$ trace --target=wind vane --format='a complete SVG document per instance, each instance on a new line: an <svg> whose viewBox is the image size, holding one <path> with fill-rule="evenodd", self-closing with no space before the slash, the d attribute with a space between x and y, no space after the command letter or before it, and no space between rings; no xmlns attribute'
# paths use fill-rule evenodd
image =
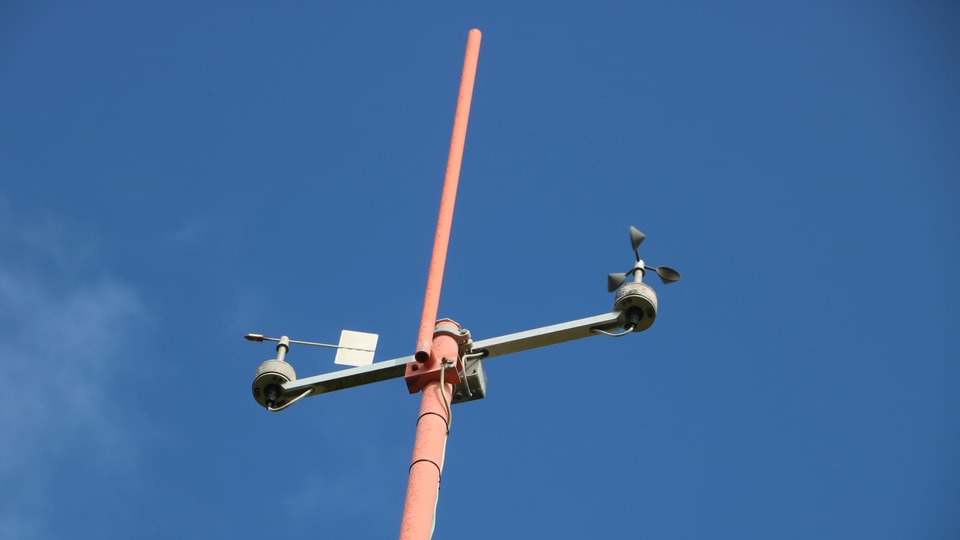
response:
<svg viewBox="0 0 960 540"><path fill-rule="evenodd" d="M252 389L255 400L270 412L280 411L306 397L385 380L403 377L410 393L421 393L421 402L400 532L400 540L430 539L434 530L436 505L451 417L450 405L485 398L486 378L482 363L484 359L601 334L618 337L648 329L657 315L657 298L653 289L641 280L647 270L656 272L665 285L680 280L680 274L671 268L647 266L638 253L645 236L631 225L630 234L636 261L630 272L608 275L608 292L617 291L612 312L502 336L474 341L469 331L450 319L437 319L439 301L481 40L480 30L473 29L469 32L434 242L415 352L410 356L372 363L379 335L343 330L338 345L292 340L285 336L273 338L257 334L246 334L247 340L277 342L277 357L264 362L257 368ZM337 348L336 363L355 367L300 379L285 358L291 344ZM635 280L626 282L631 274Z"/></svg>

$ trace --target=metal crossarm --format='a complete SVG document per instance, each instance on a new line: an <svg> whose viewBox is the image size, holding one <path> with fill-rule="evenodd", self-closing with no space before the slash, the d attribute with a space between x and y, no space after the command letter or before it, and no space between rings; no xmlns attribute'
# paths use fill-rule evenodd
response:
<svg viewBox="0 0 960 540"><path fill-rule="evenodd" d="M621 312L614 311L609 313L581 319L533 329L474 342L468 354L482 353L484 358L499 356L588 337L595 334L596 330L609 331L623 327Z"/></svg>
<svg viewBox="0 0 960 540"><path fill-rule="evenodd" d="M415 360L412 354L405 357L378 362L368 365L341 370L287 382L282 386L285 393L297 394L308 389L312 389L312 395L325 393L396 378L400 378L404 376L406 364Z"/></svg>
<svg viewBox="0 0 960 540"><path fill-rule="evenodd" d="M608 331L624 327L624 317L622 312L615 311L604 314L528 330L474 342L467 351L468 355L479 354L484 359L513 353L584 338L594 335L599 330ZM287 382L282 387L285 395L297 395L309 389L311 396L391 379L404 377L406 364L415 361L413 355L323 374Z"/></svg>

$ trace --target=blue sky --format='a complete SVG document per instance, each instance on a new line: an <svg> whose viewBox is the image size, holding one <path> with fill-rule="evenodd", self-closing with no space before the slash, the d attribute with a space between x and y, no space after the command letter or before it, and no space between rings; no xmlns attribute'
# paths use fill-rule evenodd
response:
<svg viewBox="0 0 960 540"><path fill-rule="evenodd" d="M594 338L487 361L488 398L454 407L435 538L899 539L960 537L960 369L957 356L960 135L958 8L947 2L523 3L245 3L12 2L0 6L0 351L7 389L0 419L0 538L390 538L398 532L418 402L398 380L308 399L279 414L265 413L249 395L254 368L274 350L241 339L249 331L331 343L343 328L380 333L379 361L413 353L467 30L478 26L484 34L440 314L456 319L480 339L607 312L606 274L630 268L629 224L648 234L641 253L650 264L677 267L685 278L659 291L660 315L652 329L625 339ZM294 347L288 358L302 377L335 369L330 351Z"/></svg>

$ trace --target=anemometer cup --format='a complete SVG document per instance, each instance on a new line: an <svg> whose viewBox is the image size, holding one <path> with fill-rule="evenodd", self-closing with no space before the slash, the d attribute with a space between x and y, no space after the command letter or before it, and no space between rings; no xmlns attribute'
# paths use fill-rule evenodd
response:
<svg viewBox="0 0 960 540"><path fill-rule="evenodd" d="M281 406L285 400L282 399L283 390L282 385L288 382L296 380L296 375L292 366L286 362L276 359L268 359L257 368L252 387L253 395L258 404L268 409Z"/></svg>
<svg viewBox="0 0 960 540"><path fill-rule="evenodd" d="M657 296L651 287L641 282L628 282L618 289L615 297L614 310L623 312L627 317L626 327L633 325L631 331L638 332L648 329L655 320L657 312Z"/></svg>

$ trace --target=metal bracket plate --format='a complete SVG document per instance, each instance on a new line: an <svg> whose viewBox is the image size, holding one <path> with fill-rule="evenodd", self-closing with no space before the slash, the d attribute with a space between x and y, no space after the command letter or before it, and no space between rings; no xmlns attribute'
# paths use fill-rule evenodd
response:
<svg viewBox="0 0 960 540"><path fill-rule="evenodd" d="M451 403L456 404L485 398L487 379L483 366L481 358L467 358L464 362L464 373L461 378L462 382L454 386Z"/></svg>

